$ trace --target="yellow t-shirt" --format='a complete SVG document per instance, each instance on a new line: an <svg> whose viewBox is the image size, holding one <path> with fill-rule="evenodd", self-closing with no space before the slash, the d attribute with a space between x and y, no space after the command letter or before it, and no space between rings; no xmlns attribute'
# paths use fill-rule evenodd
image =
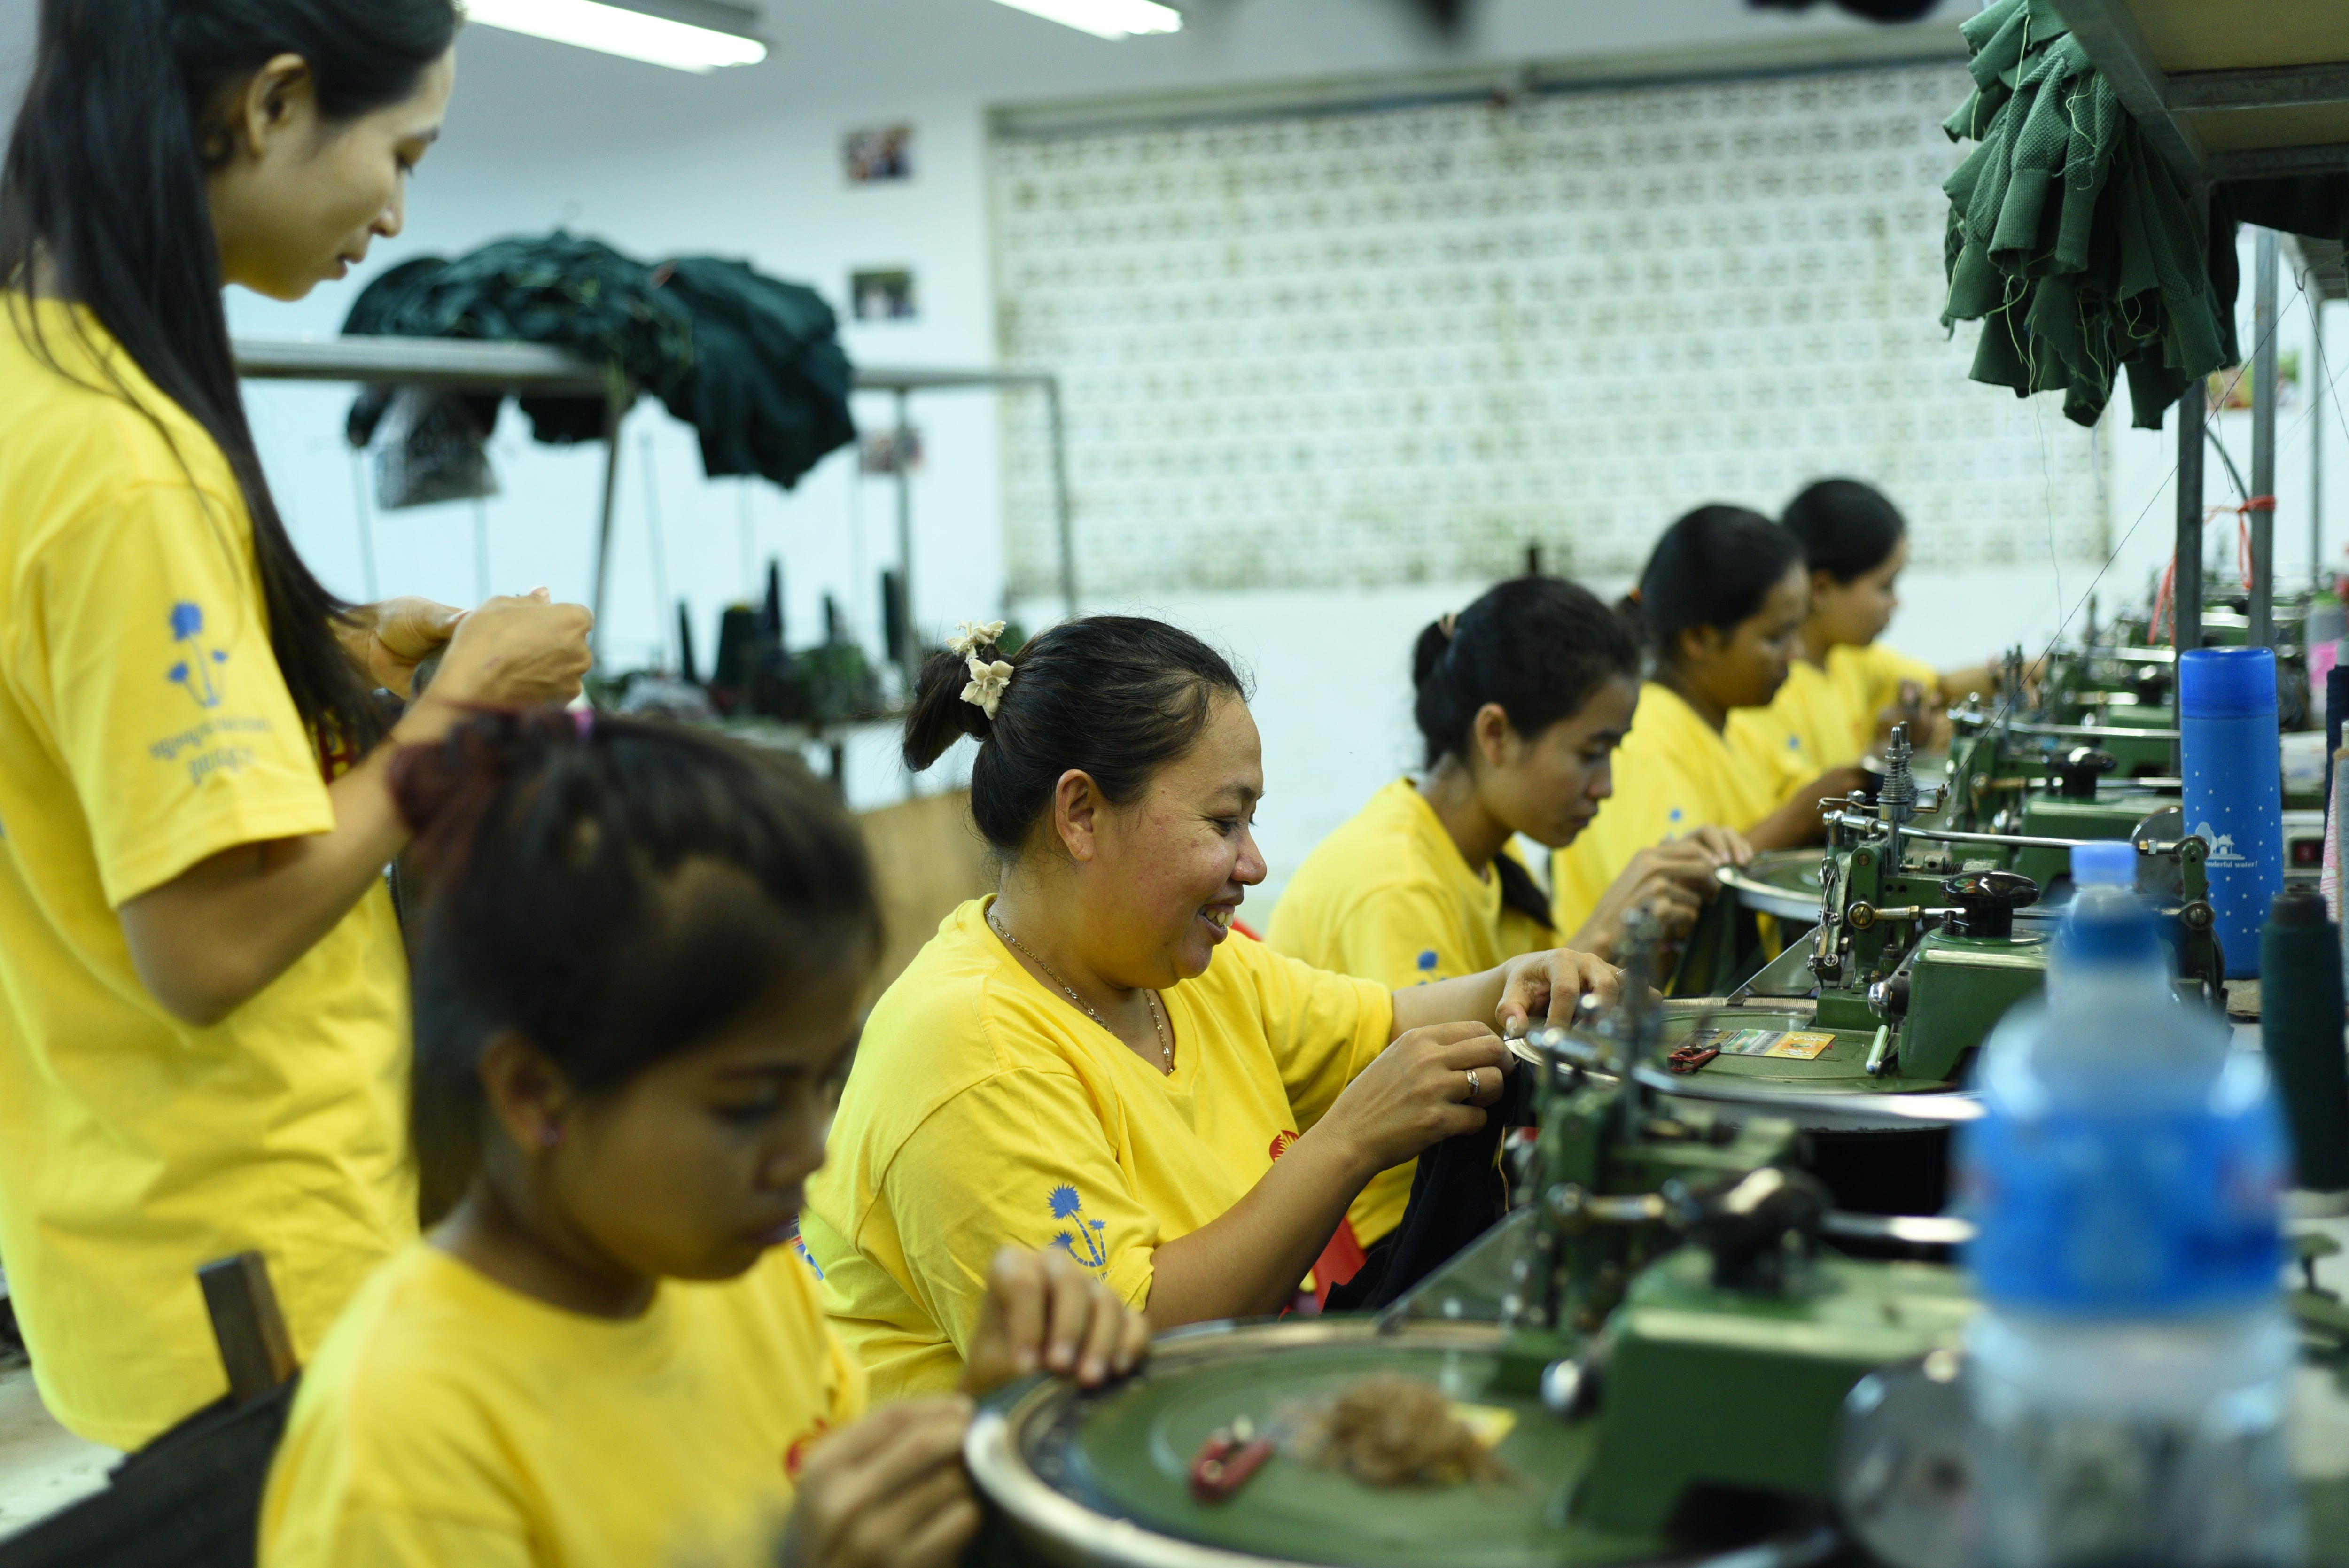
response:
<svg viewBox="0 0 2349 1568"><path fill-rule="evenodd" d="M15 329L26 302L0 294L0 1252L45 1403L71 1429L104 1445L135 1449L227 1387L193 1271L248 1248L264 1253L299 1353L307 1356L367 1274L415 1233L404 1128L409 1026L406 964L388 893L378 885L276 982L215 1026L197 1029L165 1012L136 976L115 908L229 847L330 830L336 822L316 753L274 662L243 501L215 444L115 350L115 370L171 433L180 459L152 422L116 397L74 385L38 362ZM33 312L62 363L93 380L104 371L75 337L67 308L45 303Z"/></svg>
<svg viewBox="0 0 2349 1568"><path fill-rule="evenodd" d="M1272 947L1315 967L1369 979L1391 990L1480 973L1514 957L1558 944L1552 930L1502 902L1499 877L1471 869L1428 801L1411 779L1390 783L1305 858L1276 904L1267 934ZM1404 1215L1416 1161L1384 1171L1367 1186L1348 1212L1358 1240L1366 1248L1393 1231Z"/></svg>
<svg viewBox="0 0 2349 1568"><path fill-rule="evenodd" d="M1790 789L1832 768L1856 763L1869 749L1877 733L1878 715L1897 703L1902 682L1917 682L1930 694L1938 688L1939 674L1930 666L1880 644L1838 645L1829 650L1824 668L1798 657L1791 663L1787 678L1767 708L1735 710L1727 727L1732 741L1751 756L1787 758Z"/></svg>
<svg viewBox="0 0 2349 1568"><path fill-rule="evenodd" d="M799 1465L819 1436L864 1412L864 1376L825 1327L810 1264L792 1248L778 1248L739 1279L712 1284L664 1280L646 1312L626 1322L574 1314L511 1290L426 1243L415 1243L367 1283L305 1374L262 1507L260 1562L265 1568L767 1568L774 1563Z"/></svg>
<svg viewBox="0 0 2349 1568"><path fill-rule="evenodd" d="M1660 683L1644 682L1632 726L1612 759L1612 793L1574 842L1553 855L1554 919L1559 932L1575 932L1588 919L1609 887L1642 849L1710 824L1743 831L1770 814L1785 797L1778 773L1740 755L1682 699Z"/></svg>
<svg viewBox="0 0 2349 1568"><path fill-rule="evenodd" d="M976 1325L989 1264L1000 1246L1060 1247L1138 1309L1148 1304L1154 1248L1197 1230L1232 1208L1388 1043L1393 1006L1383 986L1309 968L1237 933L1218 945L1205 974L1162 993L1174 1034L1174 1070L1165 1076L1022 969L984 921L990 897L960 905L874 1007L832 1130L826 1164L809 1183L802 1229L835 1326L884 1399L951 1388Z"/></svg>

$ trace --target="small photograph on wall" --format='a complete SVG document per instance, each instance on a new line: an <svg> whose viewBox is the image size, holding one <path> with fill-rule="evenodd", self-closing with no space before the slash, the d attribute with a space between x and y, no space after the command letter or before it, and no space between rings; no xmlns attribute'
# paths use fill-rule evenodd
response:
<svg viewBox="0 0 2349 1568"><path fill-rule="evenodd" d="M860 321L913 320L918 315L914 273L907 269L875 269L853 272L850 291L854 318Z"/></svg>
<svg viewBox="0 0 2349 1568"><path fill-rule="evenodd" d="M844 173L852 185L910 180L914 170L912 150L915 129L911 122L852 129L844 134L842 144Z"/></svg>
<svg viewBox="0 0 2349 1568"><path fill-rule="evenodd" d="M859 455L860 473L870 476L885 476L905 471L918 471L922 464L922 439L918 428L909 427L903 429L895 428L866 432L860 438Z"/></svg>

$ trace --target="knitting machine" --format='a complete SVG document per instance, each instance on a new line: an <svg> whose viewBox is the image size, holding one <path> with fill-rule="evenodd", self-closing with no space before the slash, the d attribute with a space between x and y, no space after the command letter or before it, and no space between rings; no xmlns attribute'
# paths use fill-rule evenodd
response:
<svg viewBox="0 0 2349 1568"><path fill-rule="evenodd" d="M1858 1262L1824 1250L1836 1223L1815 1183L1789 1168L1802 1140L1791 1121L1746 1113L1737 1119L1660 1097L1651 1057L1666 1028L1636 948L1623 1003L1512 1043L1530 1086L1539 1132L1514 1161L1519 1203L1506 1220L1381 1315L1198 1326L1161 1338L1137 1377L1096 1393L1036 1379L988 1401L967 1444L971 1474L1002 1513L1001 1553L1018 1559L1138 1568L1227 1568L1272 1562L1437 1568L1597 1563L1794 1564L1824 1559L1838 1543L1827 1512L1838 1410L1851 1385L1879 1365L1952 1346L1971 1305L1954 1273L1933 1264ZM1493 1447L1501 1480L1448 1486L1376 1487L1319 1462L1294 1439L1318 1408L1370 1376L1396 1374L1433 1386Z"/></svg>

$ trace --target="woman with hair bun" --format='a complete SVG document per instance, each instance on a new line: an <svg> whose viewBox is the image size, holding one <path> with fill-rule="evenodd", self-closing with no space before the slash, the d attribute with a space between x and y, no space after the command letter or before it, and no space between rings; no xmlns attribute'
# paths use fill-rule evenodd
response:
<svg viewBox="0 0 2349 1568"><path fill-rule="evenodd" d="M824 1160L825 1126L855 1043L855 1008L880 947L880 911L861 836L826 790L796 764L680 727L543 711L482 715L395 763L392 784L430 887L419 923L414 1130L429 1209L446 1219L369 1279L305 1370L264 1500L259 1557L265 1568L709 1564L713 1568L947 1568L979 1522L958 1462L968 1400L909 1401L865 1418L864 1377L824 1326L814 1272L791 1242L803 1181ZM976 1393L1041 1365L1094 1385L1135 1363L1145 1326L1067 1260L1006 1250L990 1257L964 1390Z"/></svg>
<svg viewBox="0 0 2349 1568"><path fill-rule="evenodd" d="M109 1447L137 1449L227 1390L194 1270L251 1249L266 1258L297 1354L306 1356L364 1276L415 1233L414 1187L401 1127L409 1051L406 958L381 871L407 841L384 780L392 754L440 735L465 703L564 701L588 665L585 610L528 599L495 599L468 616L417 599L354 607L331 595L302 562L269 492L242 400L221 294L230 282L285 301L341 275L402 225L405 177L437 138L454 75L452 0L41 0L38 46L0 180L0 1249L44 1403L70 1429ZM406 694L418 660L446 645L432 693L386 732L372 689Z"/></svg>
<svg viewBox="0 0 2349 1568"><path fill-rule="evenodd" d="M1899 605L1896 583L1909 556L1905 520L1887 496L1860 481L1832 478L1813 483L1789 502L1781 523L1803 545L1809 570L1809 603L1785 682L1767 707L1739 710L1731 720L1730 736L1752 755L1774 758L1783 770L1809 771L1858 761L1891 720L1922 721L1942 704L1995 687L1995 671L1986 665L1943 674L1877 641Z"/></svg>
<svg viewBox="0 0 2349 1568"><path fill-rule="evenodd" d="M1816 841L1822 831L1818 799L1842 796L1862 782L1858 769L1846 765L1791 783L1785 773L1733 748L1724 734L1733 714L1769 704L1784 679L1807 601L1807 576L1800 542L1765 517L1743 508L1713 504L1689 512L1665 531L1621 610L1650 645L1654 671L1641 689L1636 720L1614 758L1614 792L1577 841L1553 858L1555 912L1561 929L1579 927L1640 852L1662 839L1712 826L1736 831L1756 851Z"/></svg>
<svg viewBox="0 0 2349 1568"><path fill-rule="evenodd" d="M1003 657L996 625L971 627L925 666L905 733L905 759L918 770L966 736L977 742L970 809L1000 862L999 892L958 908L874 1006L833 1128L834 1159L810 1184L803 1239L824 1276L827 1308L883 1398L950 1387L971 1347L986 1260L1003 1243L1058 1249L1162 1329L1197 1320L1269 1314L1288 1304L1366 1182L1445 1137L1478 1130L1503 1090L1509 1057L1495 1028L1568 1013L1585 991L1611 995L1616 972L1596 957L1562 949L1517 956L1479 973L1400 990L1308 967L1231 930L1245 892L1266 874L1250 827L1264 788L1258 737L1237 675L1197 638L1154 620L1102 615L1061 624Z"/></svg>
<svg viewBox="0 0 2349 1568"><path fill-rule="evenodd" d="M1640 849L1575 931L1553 930L1551 903L1511 843L1519 833L1556 851L1573 842L1612 793L1611 757L1633 726L1641 662L1639 640L1624 622L1582 586L1556 578L1528 577L1505 583L1422 632L1414 654L1415 717L1425 744L1425 774L1394 780L1306 857L1276 904L1267 936L1275 948L1309 964L1400 988L1475 972L1558 942L1613 961L1629 911L1648 908L1672 937L1684 933L1715 889L1714 869L1751 857L1744 839L1713 824ZM1377 1176L1349 1212L1355 1243L1367 1250L1397 1228L1409 1198L1414 1167L1403 1164Z"/></svg>

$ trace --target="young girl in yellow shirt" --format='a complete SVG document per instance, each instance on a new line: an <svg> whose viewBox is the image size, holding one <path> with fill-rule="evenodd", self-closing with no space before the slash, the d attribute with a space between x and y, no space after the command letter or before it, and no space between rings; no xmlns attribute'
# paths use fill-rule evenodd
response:
<svg viewBox="0 0 2349 1568"><path fill-rule="evenodd" d="M1659 541L1625 609L1647 639L1655 664L1641 691L1635 721L1614 758L1614 791L1574 844L1553 857L1555 913L1559 929L1578 929L1640 852L1661 839L1711 825L1734 830L1757 850L1816 841L1822 831L1817 799L1847 793L1862 780L1857 768L1785 771L1734 749L1723 733L1733 713L1767 705L1782 684L1807 603L1808 578L1800 543L1785 530L1747 509L1713 504L1678 519Z"/></svg>
<svg viewBox="0 0 2349 1568"><path fill-rule="evenodd" d="M1196 638L1157 621L1103 616L1062 623L1005 656L991 640L1001 625L971 627L926 666L905 737L905 760L918 769L966 736L978 741L970 798L976 826L1002 859L998 893L957 909L874 1008L833 1128L834 1159L810 1184L804 1232L833 1320L884 1395L950 1387L972 1352L986 1260L1006 1243L1059 1250L1162 1327L1273 1312L1288 1304L1367 1181L1450 1135L1477 1130L1500 1096L1509 1055L1495 1029L1568 1011L1584 991L1612 992L1614 969L1590 955L1557 950L1516 957L1480 973L1402 990L1313 969L1232 930L1244 894L1266 874L1250 827L1265 787L1257 734L1236 673Z"/></svg>
<svg viewBox="0 0 2349 1568"><path fill-rule="evenodd" d="M864 1375L824 1327L813 1267L792 1239L802 1184L824 1159L825 1126L854 1044L854 1008L878 947L880 917L857 831L803 770L685 730L543 711L475 718L440 745L402 756L393 783L432 885L419 955L415 1132L428 1203L455 1205L434 1233L392 1260L364 1286L305 1372L264 1496L260 1557L266 1568L538 1568L667 1564L942 1568L969 1538L978 1519L958 1466L968 1404L957 1398L906 1403L865 1417ZM1005 1251L990 1257L964 1387L972 1391L1042 1366L1095 1383L1134 1364L1145 1328L1069 1261Z"/></svg>
<svg viewBox="0 0 2349 1568"><path fill-rule="evenodd" d="M1529 577L1505 583L1422 632L1414 655L1415 717L1426 747L1426 773L1393 781L1306 857L1276 905L1267 934L1272 946L1309 965L1400 988L1474 973L1557 943L1549 901L1511 844L1518 833L1556 850L1573 842L1610 795L1612 754L1634 725L1641 656L1636 634L1586 589L1562 579ZM1628 911L1649 908L1672 936L1683 933L1715 890L1714 869L1748 859L1752 851L1733 829L1704 823L1688 834L1642 847L1566 944L1612 960ZM1416 1162L1381 1171L1350 1209L1348 1223L1357 1247L1370 1249L1402 1222Z"/></svg>
<svg viewBox="0 0 2349 1568"><path fill-rule="evenodd" d="M1731 738L1754 755L1784 758L1779 767L1798 772L1857 762L1895 717L1910 719L1922 738L1926 721L1944 704L1994 687L1994 672L1986 665L1943 674L1877 641L1899 605L1896 584L1909 558L1905 520L1889 499L1865 483L1835 478L1813 483L1789 502L1781 523L1802 544L1809 570L1809 603L1784 684L1767 707L1741 709L1730 720Z"/></svg>

